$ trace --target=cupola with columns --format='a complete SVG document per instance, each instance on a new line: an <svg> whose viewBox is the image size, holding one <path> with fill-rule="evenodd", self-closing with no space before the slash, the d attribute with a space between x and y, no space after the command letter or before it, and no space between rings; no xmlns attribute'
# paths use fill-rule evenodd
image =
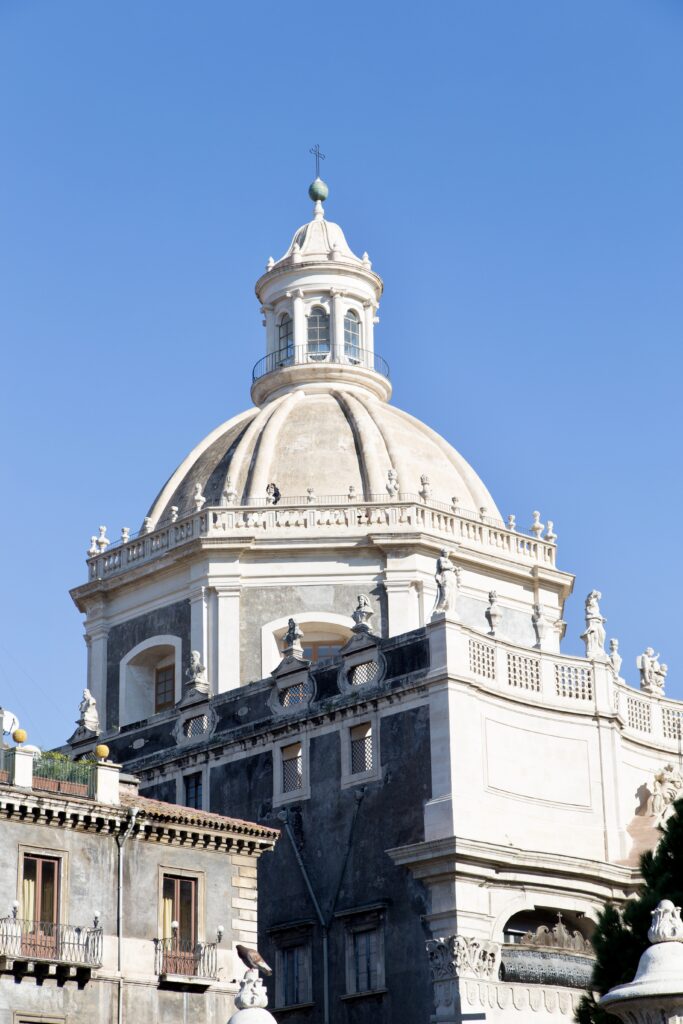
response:
<svg viewBox="0 0 683 1024"><path fill-rule="evenodd" d="M297 386L306 385L309 391L318 384L333 382L366 390L383 400L388 400L391 394L387 363L375 352L374 331L383 281L373 270L367 252L360 258L351 250L340 226L326 219L323 204L329 193L327 185L318 176L309 187L309 196L314 201L313 219L298 229L284 255L276 261L270 258L265 272L256 283L256 293L261 305L266 331L266 355L254 367L251 393L254 403L260 406Z"/></svg>

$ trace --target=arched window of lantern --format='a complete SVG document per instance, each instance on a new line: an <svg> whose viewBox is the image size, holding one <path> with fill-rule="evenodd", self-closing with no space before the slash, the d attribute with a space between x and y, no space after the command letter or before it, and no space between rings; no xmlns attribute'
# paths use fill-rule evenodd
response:
<svg viewBox="0 0 683 1024"><path fill-rule="evenodd" d="M281 361L288 361L292 359L294 354L293 329L293 321L288 312L281 315L278 324L278 355Z"/></svg>
<svg viewBox="0 0 683 1024"><path fill-rule="evenodd" d="M323 306L313 306L308 316L307 333L307 345L309 358L316 360L325 360L330 353L330 317Z"/></svg>
<svg viewBox="0 0 683 1024"><path fill-rule="evenodd" d="M120 663L119 682L119 727L142 720L172 708L180 699L182 691L181 659L182 655L182 643L179 637L168 635L159 635L143 641L127 653Z"/></svg>
<svg viewBox="0 0 683 1024"><path fill-rule="evenodd" d="M349 308L344 317L344 350L346 358L351 362L356 363L360 362L361 356L361 344L362 340L360 319L355 310Z"/></svg>

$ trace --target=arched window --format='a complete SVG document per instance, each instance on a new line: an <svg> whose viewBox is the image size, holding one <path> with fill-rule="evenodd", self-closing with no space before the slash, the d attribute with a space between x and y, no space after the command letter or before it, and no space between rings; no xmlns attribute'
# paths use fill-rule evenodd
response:
<svg viewBox="0 0 683 1024"><path fill-rule="evenodd" d="M285 313L281 318L278 325L278 361L282 366L282 363L288 362L292 359L294 354L293 335L293 322L291 316Z"/></svg>
<svg viewBox="0 0 683 1024"><path fill-rule="evenodd" d="M127 653L120 663L119 690L119 726L126 725L172 708L181 697L181 638L162 634L144 641Z"/></svg>
<svg viewBox="0 0 683 1024"><path fill-rule="evenodd" d="M344 318L344 349L346 358L351 362L356 363L360 362L361 354L361 326L359 318L357 314L354 310L348 310Z"/></svg>
<svg viewBox="0 0 683 1024"><path fill-rule="evenodd" d="M313 307L308 317L308 324L307 337L309 357L315 360L325 360L330 351L330 341L329 316L323 307Z"/></svg>

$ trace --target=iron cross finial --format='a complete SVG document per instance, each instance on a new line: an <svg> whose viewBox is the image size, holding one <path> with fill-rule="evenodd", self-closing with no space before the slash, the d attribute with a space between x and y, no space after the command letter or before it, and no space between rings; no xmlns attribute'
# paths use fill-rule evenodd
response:
<svg viewBox="0 0 683 1024"><path fill-rule="evenodd" d="M325 156L320 150L319 144L317 144L308 151L315 157L316 165L316 178L320 178L320 160L324 160Z"/></svg>

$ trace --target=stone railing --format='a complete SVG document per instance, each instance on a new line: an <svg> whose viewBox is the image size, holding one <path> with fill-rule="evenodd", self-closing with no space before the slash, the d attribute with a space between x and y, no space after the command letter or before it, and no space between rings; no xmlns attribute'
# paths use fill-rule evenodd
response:
<svg viewBox="0 0 683 1024"><path fill-rule="evenodd" d="M448 542L490 551L532 564L554 567L556 547L553 542L515 532L496 519L422 499L416 495L401 495L397 500L373 495L374 501L362 501L339 496L325 497L308 495L272 505L205 507L151 531L108 546L99 553L88 558L89 580L110 578L139 565L162 557L168 552L198 540L230 538L235 539L248 534L260 536L273 534L360 533L405 530L434 533Z"/></svg>
<svg viewBox="0 0 683 1024"><path fill-rule="evenodd" d="M627 685L623 680L617 681L609 663L522 647L502 641L462 626L463 646L461 653L463 668L478 684L510 696L522 696L525 702L561 707L575 712L591 714L597 709L606 714L616 714L622 723L625 734L664 749L677 750L683 741L683 702L650 695Z"/></svg>

